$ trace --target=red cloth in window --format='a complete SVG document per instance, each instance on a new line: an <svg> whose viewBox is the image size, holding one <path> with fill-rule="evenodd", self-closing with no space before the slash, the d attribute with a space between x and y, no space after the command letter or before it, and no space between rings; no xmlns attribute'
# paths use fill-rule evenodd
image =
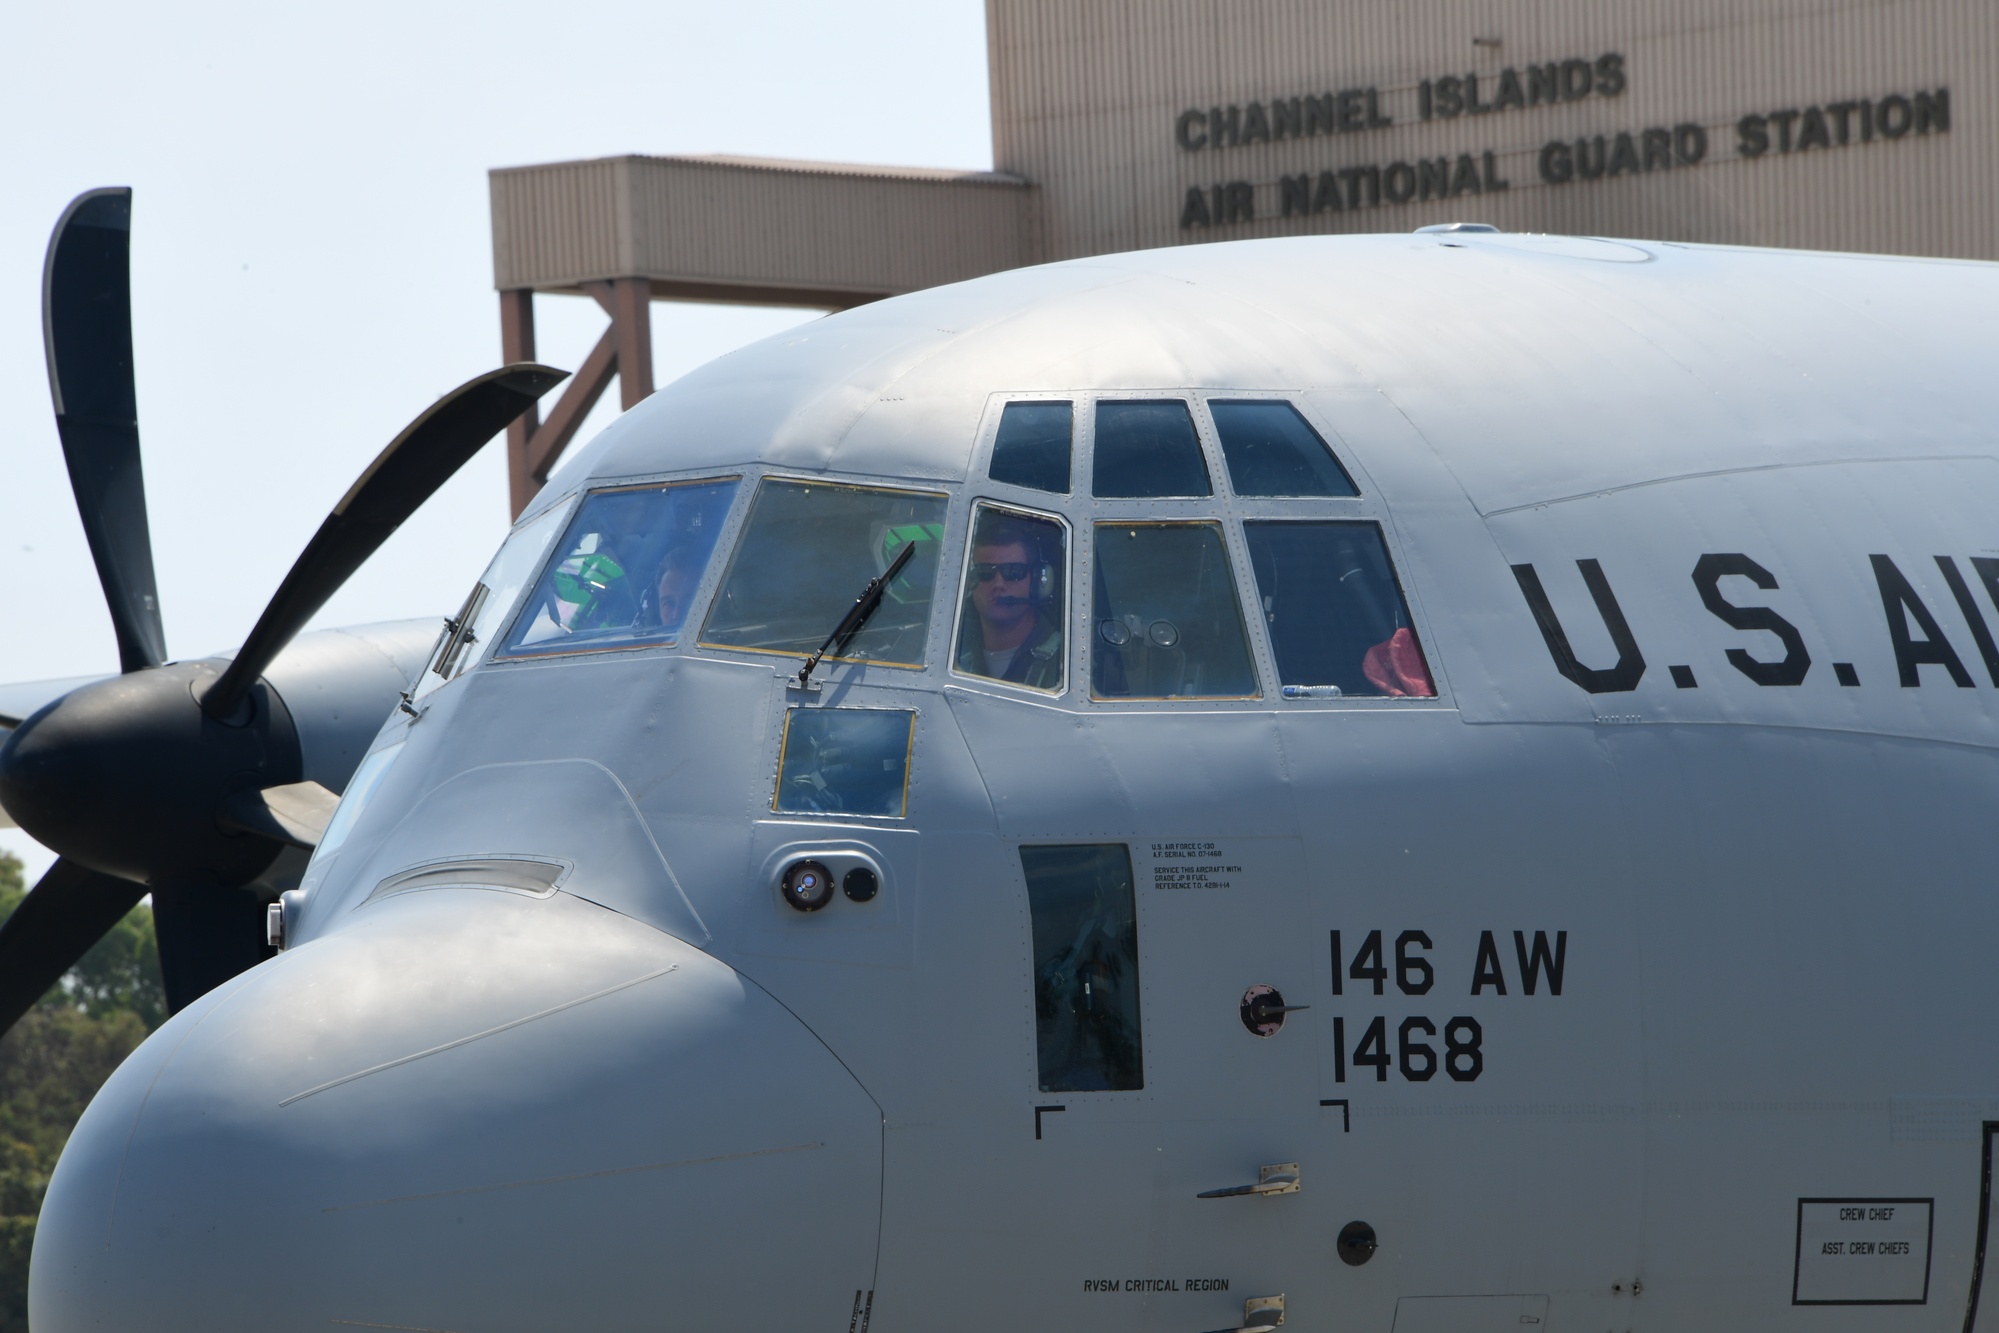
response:
<svg viewBox="0 0 1999 1333"><path fill-rule="evenodd" d="M1387 695L1399 697L1435 697L1435 689L1418 644L1411 630L1405 627L1397 629L1391 638L1370 648L1364 656L1362 666L1366 678Z"/></svg>

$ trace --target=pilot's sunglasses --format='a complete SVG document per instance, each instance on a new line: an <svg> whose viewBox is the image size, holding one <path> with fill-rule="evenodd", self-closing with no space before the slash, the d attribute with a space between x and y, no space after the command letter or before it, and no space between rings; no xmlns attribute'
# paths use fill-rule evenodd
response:
<svg viewBox="0 0 1999 1333"><path fill-rule="evenodd" d="M973 580L981 584L990 581L997 576L1009 582L1021 581L1027 578L1030 570L1030 565L1025 562L974 562L970 566Z"/></svg>

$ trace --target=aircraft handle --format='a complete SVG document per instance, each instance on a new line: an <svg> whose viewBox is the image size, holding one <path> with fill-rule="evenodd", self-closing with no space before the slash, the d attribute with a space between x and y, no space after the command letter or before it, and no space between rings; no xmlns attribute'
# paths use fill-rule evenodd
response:
<svg viewBox="0 0 1999 1333"><path fill-rule="evenodd" d="M1213 1333L1272 1333L1285 1322L1285 1296L1281 1294L1271 1297L1246 1299L1242 1324L1235 1328L1213 1331Z"/></svg>
<svg viewBox="0 0 1999 1333"><path fill-rule="evenodd" d="M1205 1199L1250 1196L1270 1196L1299 1192L1299 1163L1283 1163L1261 1166L1258 1183L1200 1192L1196 1197Z"/></svg>

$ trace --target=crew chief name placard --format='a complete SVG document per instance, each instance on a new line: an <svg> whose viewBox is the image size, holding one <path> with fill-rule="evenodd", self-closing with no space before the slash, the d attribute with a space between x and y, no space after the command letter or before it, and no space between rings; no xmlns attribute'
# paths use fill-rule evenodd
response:
<svg viewBox="0 0 1999 1333"><path fill-rule="evenodd" d="M1799 1199L1793 1304L1926 1304L1929 1279L1933 1200L1925 1198L1881 1199L1817 1199Z"/></svg>

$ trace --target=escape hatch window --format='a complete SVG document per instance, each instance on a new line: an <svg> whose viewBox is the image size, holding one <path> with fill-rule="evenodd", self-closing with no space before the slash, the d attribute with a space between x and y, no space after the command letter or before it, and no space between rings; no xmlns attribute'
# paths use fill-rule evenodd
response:
<svg viewBox="0 0 1999 1333"><path fill-rule="evenodd" d="M915 712L907 710L844 708L792 708L787 711L772 809L784 813L836 814L902 818L906 815L908 778Z"/></svg>
<svg viewBox="0 0 1999 1333"><path fill-rule="evenodd" d="M1144 1087L1135 898L1128 847L1117 844L1020 847L1020 854L1028 892L1032 926L1037 1058L1041 1092L1138 1090Z"/></svg>
<svg viewBox="0 0 1999 1333"><path fill-rule="evenodd" d="M1244 528L1259 597L1281 681L1287 695L1310 691L1362 696L1433 697L1436 692L1377 523L1359 521L1245 521Z"/></svg>
<svg viewBox="0 0 1999 1333"><path fill-rule="evenodd" d="M1091 651L1093 693L1102 698L1254 697L1259 691L1232 570L1220 526L1212 522L1118 522L1098 524L1095 531L1095 589Z"/></svg>
<svg viewBox="0 0 1999 1333"><path fill-rule="evenodd" d="M1066 533L1062 524L1048 517L982 503L975 508L952 667L961 674L1017 684L1036 689L1059 692L1063 687L1065 658Z"/></svg>
<svg viewBox="0 0 1999 1333"><path fill-rule="evenodd" d="M738 485L737 478L624 486L587 495L516 621L503 650L509 656L526 656L677 643L691 601L703 578Z"/></svg>
<svg viewBox="0 0 1999 1333"><path fill-rule="evenodd" d="M1099 402L1095 406L1093 457L1093 494L1099 498L1205 497L1212 494L1212 486L1188 405L1179 399Z"/></svg>
<svg viewBox="0 0 1999 1333"><path fill-rule="evenodd" d="M1073 414L1070 402L1025 401L1008 403L1003 410L989 465L989 477L994 481L1057 494L1067 494L1070 488Z"/></svg>
<svg viewBox="0 0 1999 1333"><path fill-rule="evenodd" d="M1242 497L1283 497L1302 496L1353 497L1359 494L1351 478L1325 442L1291 403L1280 400L1210 400L1208 406L1220 440L1233 491Z"/></svg>
<svg viewBox="0 0 1999 1333"><path fill-rule="evenodd" d="M915 553L888 586L878 608L848 646L844 660L919 666L923 663L945 511L943 496L872 487L766 478L760 486L701 636L702 645L806 656L816 651L873 579L885 573L907 544L915 543Z"/></svg>

